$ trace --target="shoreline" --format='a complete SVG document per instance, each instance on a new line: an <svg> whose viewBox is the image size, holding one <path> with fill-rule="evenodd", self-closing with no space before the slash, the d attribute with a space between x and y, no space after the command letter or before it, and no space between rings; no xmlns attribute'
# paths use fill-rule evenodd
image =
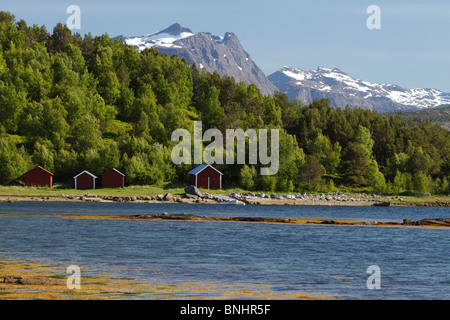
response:
<svg viewBox="0 0 450 320"><path fill-rule="evenodd" d="M296 225L320 225L343 226L362 226L385 227L414 227L437 228L450 228L450 218L423 219L418 221L414 221L410 219L404 219L403 222L386 221L350 219L336 219L314 218L282 218L260 217L219 217L203 216L187 214L173 214L164 213L160 214L123 215L77 215L55 214L50 216L72 219L101 220L135 220L158 221L181 221L214 222L261 223L287 224Z"/></svg>
<svg viewBox="0 0 450 320"><path fill-rule="evenodd" d="M55 217L66 219L97 220L131 220L160 221L216 222L241 223L263 223L293 225L307 225L311 226L315 225L342 226L360 226L383 227L411 227L434 228L450 228L450 218L427 218L416 221L406 218L402 222L396 221L389 221L368 219L326 218L292 218L256 217L245 217L241 216L227 217L203 216L192 214L169 214L165 212L161 214L118 215L91 215L69 214L32 214L10 213L0 213L0 216L8 216L13 215L17 216L32 215Z"/></svg>
<svg viewBox="0 0 450 320"><path fill-rule="evenodd" d="M9 203L16 202L64 202L81 203L85 202L96 203L148 203L153 204L157 203L176 204L218 204L219 201L211 199L192 198L174 197L170 200L162 199L154 199L157 197L136 197L94 196L81 196L77 195L71 196L30 196L8 195L0 195L0 203L5 202ZM367 201L348 202L338 201L316 200L287 200L265 199L260 199L256 200L239 200L241 205L245 204L248 205L304 205L327 206L331 205L354 206L372 206L375 201L365 200Z"/></svg>
<svg viewBox="0 0 450 320"><path fill-rule="evenodd" d="M271 285L256 283L187 282L153 282L127 278L119 275L117 269L113 274L103 270L89 270L81 267L81 278L80 289L68 289L67 284L68 275L65 266L60 263L48 262L14 261L9 258L0 256L0 300L120 300L125 299L144 300L165 300L178 299L195 300L199 299L226 300L232 299L267 300L291 299L298 300L334 300L338 298L329 294L319 294L290 290L281 292Z"/></svg>
<svg viewBox="0 0 450 320"><path fill-rule="evenodd" d="M165 195L149 196L110 196L86 194L84 195L61 195L57 196L51 195L42 196L20 195L0 195L0 203L27 202L67 202L80 203L84 202L97 203L160 203L199 204L218 204L222 198L227 198L227 200L237 200L237 204L246 205L272 205L325 206L355 206L366 207L373 206L377 201L382 202L382 200L364 199L341 200L307 199L309 200L291 199L272 199L248 197L231 198L227 196L210 196L210 198L173 196L169 193ZM450 207L450 202L438 201L385 201L390 202L390 206L395 207Z"/></svg>

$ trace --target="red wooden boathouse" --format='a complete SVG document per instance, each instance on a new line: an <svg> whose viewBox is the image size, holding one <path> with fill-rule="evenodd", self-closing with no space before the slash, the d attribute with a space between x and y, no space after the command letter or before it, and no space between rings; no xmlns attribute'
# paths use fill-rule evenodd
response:
<svg viewBox="0 0 450 320"><path fill-rule="evenodd" d="M209 189L222 189L222 178L223 174L212 166L208 164L203 164L194 169L189 172L189 183L194 186L198 188Z"/></svg>
<svg viewBox="0 0 450 320"><path fill-rule="evenodd" d="M102 187L105 188L124 188L125 180L125 175L116 169L114 168L102 174Z"/></svg>
<svg viewBox="0 0 450 320"><path fill-rule="evenodd" d="M37 166L24 174L25 180L25 185L28 187L47 187L52 188L52 182L54 174L53 174L40 166Z"/></svg>
<svg viewBox="0 0 450 320"><path fill-rule="evenodd" d="M86 170L74 177L75 183L75 189L80 190L95 189L95 179L97 179L97 177Z"/></svg>

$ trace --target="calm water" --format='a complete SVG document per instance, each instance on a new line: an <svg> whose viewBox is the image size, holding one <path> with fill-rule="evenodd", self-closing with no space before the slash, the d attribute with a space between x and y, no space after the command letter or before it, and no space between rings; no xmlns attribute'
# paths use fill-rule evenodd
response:
<svg viewBox="0 0 450 320"><path fill-rule="evenodd" d="M124 267L119 276L154 282L194 282L265 284L270 285L281 292L293 290L313 294L329 294L351 299L450 299L449 229L363 227L319 225L297 225L171 221L131 221L63 219L42 214L110 214L181 213L222 216L255 216L276 217L343 218L400 221L404 218L416 220L432 217L450 217L449 208L408 208L277 206L240 206L165 204L65 203L0 203L0 213L29 213L25 216L0 216L0 256L31 261L54 261L67 265L75 264L91 270L109 271ZM381 270L381 290L367 290L367 268L371 265L378 265Z"/></svg>

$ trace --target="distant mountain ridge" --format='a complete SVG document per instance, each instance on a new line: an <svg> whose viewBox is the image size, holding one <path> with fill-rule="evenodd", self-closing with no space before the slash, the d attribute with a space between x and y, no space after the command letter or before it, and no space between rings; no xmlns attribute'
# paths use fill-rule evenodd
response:
<svg viewBox="0 0 450 320"><path fill-rule="evenodd" d="M336 68L332 69L320 67L315 71L307 71L291 67L283 67L282 69L268 76L269 79L280 91L285 93L291 99L297 99L301 100L305 103L309 103L315 99L326 98L330 99L332 107L344 107L347 105L376 110L379 112L389 112L399 110L417 110L445 106L450 105L450 93L446 93L435 89L406 89L397 85L373 83L354 78Z"/></svg>
<svg viewBox="0 0 450 320"><path fill-rule="evenodd" d="M237 82L243 81L249 84L253 83L266 95L273 94L277 89L269 80L244 49L235 34L228 32L223 36L217 36L206 32L194 33L188 28L182 27L180 24L176 23L165 29L158 32L136 37L129 37L119 36L119 38L127 44L132 45L141 51L147 48L154 48L169 55L177 54L180 58L184 58L191 64L195 63L198 68L207 72L212 72L217 71L221 76L228 75L234 77Z"/></svg>
<svg viewBox="0 0 450 320"><path fill-rule="evenodd" d="M308 71L286 66L267 77L246 52L234 33L228 32L223 36L219 36L206 32L195 33L190 29L176 23L163 30L141 36L131 37L118 36L122 41L140 51L149 48L154 48L169 55L176 55L187 60L189 64L196 64L199 69L208 72L216 71L222 76L227 75L233 77L238 82L243 81L249 84L253 83L266 95L271 95L276 91L280 91L286 94L290 100L296 99L309 103L315 99L328 98L331 102L331 106L335 107L356 106L382 112L389 112L426 109L450 105L450 94L434 89L407 89L397 85L374 83L354 78L336 68L332 69L321 67L314 71Z"/></svg>

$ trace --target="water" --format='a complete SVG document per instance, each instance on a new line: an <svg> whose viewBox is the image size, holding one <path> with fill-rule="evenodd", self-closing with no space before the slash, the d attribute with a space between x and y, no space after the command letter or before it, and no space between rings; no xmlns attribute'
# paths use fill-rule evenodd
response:
<svg viewBox="0 0 450 320"><path fill-rule="evenodd" d="M449 229L389 227L369 227L314 225L172 221L100 220L63 219L42 214L58 214L124 215L169 212L221 216L252 216L302 218L343 218L400 221L404 218L416 220L432 217L450 217L448 208L366 207L261 206L238 206L167 204L65 203L40 202L36 203L0 203L0 213L26 213L19 216L0 216L0 256L37 261L57 261L68 266L73 264L105 272L126 266L119 276L152 282L180 282L236 284L268 284L280 292L291 291L314 294L328 294L347 299L450 299L450 285L448 249L450 240ZM371 264L381 268L381 290L368 290L365 284L369 275L366 271Z"/></svg>
<svg viewBox="0 0 450 320"><path fill-rule="evenodd" d="M297 218L354 219L370 219L382 221L401 221L405 218L416 220L435 217L450 217L450 208L440 207L372 207L326 206L279 206L257 205L244 206L238 205L194 204L189 205L166 203L147 204L143 203L95 203L37 202L33 203L21 202L13 203L0 203L0 213L58 214L118 215L150 214L166 212L172 214L179 214L183 213L207 216L243 216Z"/></svg>

